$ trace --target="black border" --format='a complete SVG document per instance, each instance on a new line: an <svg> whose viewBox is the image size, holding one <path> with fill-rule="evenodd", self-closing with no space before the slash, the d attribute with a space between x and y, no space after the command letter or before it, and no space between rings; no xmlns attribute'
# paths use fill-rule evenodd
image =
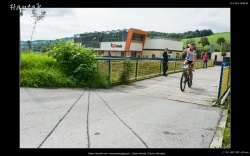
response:
<svg viewBox="0 0 250 156"><path fill-rule="evenodd" d="M7 10L10 23L7 24L11 36L7 34L9 46L7 52L3 51L5 59L10 61L7 64L12 66L7 69L5 67L3 77L9 79L8 88L11 87L8 91L8 102L4 104L9 106L7 113L8 116L11 116L11 120L7 120L7 124L8 128L7 132L11 132L10 137L8 139L10 147L16 149L20 152L35 151L28 149L19 149L19 99L20 101L19 93L19 34L19 12L16 10L10 10L10 4L25 5L31 4L32 5L39 3L42 7L53 8L70 7L74 8L95 7L135 7L146 7L150 8L157 7L166 7L191 8L195 7L204 8L221 8L219 7L231 8L231 104L231 149L87 149L73 149L85 155L86 154L98 152L133 152L137 153L152 152L163 152L167 155L171 154L178 155L182 154L193 155L204 155L233 154L237 152L249 152L248 130L247 125L248 121L247 106L249 102L245 100L246 96L243 94L248 92L248 90L240 87L247 85L248 83L244 84L240 84L244 82L244 77L247 77L247 73L244 67L244 62L248 62L248 46L247 42L250 42L244 37L248 37L247 33L249 30L247 22L248 16L248 4L240 4L246 1L217 1L213 2L209 1L205 2L205 1L158 1L145 2L127 1L99 1L88 2L88 6L85 6L86 2L84 1L72 1L49 1L45 2L39 1L12 1L8 2L7 9L5 4L5 8ZM51 152L55 149L38 149L41 154L46 151ZM66 149L59 150L65 153L66 151L73 152ZM191 18L196 16L191 14ZM150 6L145 6L147 4Z"/></svg>

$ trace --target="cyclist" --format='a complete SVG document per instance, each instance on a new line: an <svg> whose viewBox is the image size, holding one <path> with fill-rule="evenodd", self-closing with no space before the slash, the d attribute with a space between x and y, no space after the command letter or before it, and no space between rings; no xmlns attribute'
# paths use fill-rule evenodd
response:
<svg viewBox="0 0 250 156"><path fill-rule="evenodd" d="M191 78L190 82L192 83L193 75L192 70L194 66L194 64L196 60L197 55L196 48L196 44L194 43L190 43L189 47L184 50L182 54L183 55L187 54L186 55L186 56L184 64L188 64L190 65L189 69L190 75L190 80Z"/></svg>

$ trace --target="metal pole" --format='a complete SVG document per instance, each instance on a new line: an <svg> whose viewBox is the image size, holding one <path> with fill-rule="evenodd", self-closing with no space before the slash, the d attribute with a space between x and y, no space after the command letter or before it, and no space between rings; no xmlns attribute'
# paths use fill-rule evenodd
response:
<svg viewBox="0 0 250 156"><path fill-rule="evenodd" d="M160 62L160 76L162 72L162 63L163 63L161 59Z"/></svg>
<svg viewBox="0 0 250 156"><path fill-rule="evenodd" d="M223 69L225 65L225 63L222 63L221 66L220 78L219 83L218 93L217 100L221 99L220 98L221 91L222 83Z"/></svg>
<svg viewBox="0 0 250 156"><path fill-rule="evenodd" d="M136 73L135 78L136 79L137 79L138 73L138 59L136 59L136 68L135 75Z"/></svg>
<svg viewBox="0 0 250 156"><path fill-rule="evenodd" d="M20 13L19 20L19 57L20 67L21 65L21 34L20 21L20 17L23 16L23 10L21 7L20 10L19 15Z"/></svg>
<svg viewBox="0 0 250 156"><path fill-rule="evenodd" d="M176 68L177 60L175 60L174 69L174 73L176 70Z"/></svg>
<svg viewBox="0 0 250 156"><path fill-rule="evenodd" d="M110 62L110 58L108 61L108 85L110 88L110 74L111 68L110 70L111 67Z"/></svg>
<svg viewBox="0 0 250 156"><path fill-rule="evenodd" d="M220 103L220 104L224 104L225 101L228 96L229 92L230 94L230 89L229 87L226 93L223 97Z"/></svg>
<svg viewBox="0 0 250 156"><path fill-rule="evenodd" d="M220 52L222 52L222 41L221 44Z"/></svg>

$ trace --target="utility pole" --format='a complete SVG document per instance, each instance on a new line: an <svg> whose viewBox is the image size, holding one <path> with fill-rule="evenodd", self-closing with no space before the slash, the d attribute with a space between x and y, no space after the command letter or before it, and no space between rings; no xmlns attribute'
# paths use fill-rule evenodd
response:
<svg viewBox="0 0 250 156"><path fill-rule="evenodd" d="M23 8L20 8L19 14L20 12L19 23L19 57L20 67L21 65L21 34L20 21L21 23L20 17L23 16Z"/></svg>
<svg viewBox="0 0 250 156"><path fill-rule="evenodd" d="M222 41L221 44L220 52L222 52Z"/></svg>

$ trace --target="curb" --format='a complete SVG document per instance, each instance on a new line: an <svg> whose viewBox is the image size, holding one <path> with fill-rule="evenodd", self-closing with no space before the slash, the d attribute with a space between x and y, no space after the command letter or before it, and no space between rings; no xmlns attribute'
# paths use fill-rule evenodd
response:
<svg viewBox="0 0 250 156"><path fill-rule="evenodd" d="M216 131L211 144L210 143L210 148L220 148L222 147L223 135L224 131L227 121L228 110L224 110L222 116L222 117L219 122L218 127L217 125Z"/></svg>

